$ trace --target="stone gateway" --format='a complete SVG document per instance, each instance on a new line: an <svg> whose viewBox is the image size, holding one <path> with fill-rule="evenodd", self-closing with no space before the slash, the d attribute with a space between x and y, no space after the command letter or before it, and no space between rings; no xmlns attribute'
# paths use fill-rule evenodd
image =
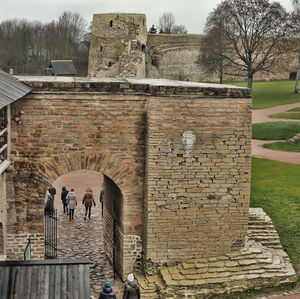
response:
<svg viewBox="0 0 300 299"><path fill-rule="evenodd" d="M32 256L36 259L44 258L44 228L43 215L44 193L48 186L60 176L74 170L87 169L104 173L104 238L106 252L111 258L115 257L116 269L121 277L140 268L145 275L138 278L145 298L155 298L159 294L175 294L192 296L206 292L225 292L295 280L295 273L280 245L270 248L262 242L258 246L256 237L249 233L249 208L251 167L251 93L250 89L231 86L152 79L130 79L30 77L20 77L21 81L31 87L33 91L10 105L12 115L18 115L18 111L24 111L20 121L11 123L11 166L1 180L1 202L3 222L0 253L10 259L21 259L29 234L32 239ZM253 222L268 223L264 216L254 216Z"/></svg>

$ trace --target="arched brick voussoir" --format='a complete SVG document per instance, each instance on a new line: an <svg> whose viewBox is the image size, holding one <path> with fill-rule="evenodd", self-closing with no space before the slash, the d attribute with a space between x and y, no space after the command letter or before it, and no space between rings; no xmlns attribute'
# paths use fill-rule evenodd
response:
<svg viewBox="0 0 300 299"><path fill-rule="evenodd" d="M99 153L88 153L85 155L86 167L89 170L97 171L102 173L112 179L115 183L120 189L124 197L135 192L140 192L140 183L136 179L135 172L136 174L136 166L134 158L128 159L121 159L117 156L109 153L110 152L103 152Z"/></svg>
<svg viewBox="0 0 300 299"><path fill-rule="evenodd" d="M95 152L83 153L69 153L56 155L51 158L43 160L37 168L39 169L41 180L49 185L60 176L72 171L86 169L99 172L107 176L115 182L115 183L120 189L124 197L128 196L133 193L137 193L141 192L141 183L136 181L135 170L136 167L134 158L124 160L119 157L108 152Z"/></svg>

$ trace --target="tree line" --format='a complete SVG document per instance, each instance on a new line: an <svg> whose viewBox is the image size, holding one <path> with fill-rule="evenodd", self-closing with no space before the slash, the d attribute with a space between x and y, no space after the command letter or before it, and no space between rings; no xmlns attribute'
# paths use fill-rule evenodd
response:
<svg viewBox="0 0 300 299"><path fill-rule="evenodd" d="M79 76L83 76L87 74L87 68L89 44L89 33L85 19L78 14L69 11L65 11L59 16L58 20L54 20L48 23L44 23L37 21L29 21L25 19L20 20L16 19L6 20L0 23L0 68L8 73L12 67L15 74L32 74L36 75L45 73L45 68L48 67L51 59L72 59Z"/></svg>

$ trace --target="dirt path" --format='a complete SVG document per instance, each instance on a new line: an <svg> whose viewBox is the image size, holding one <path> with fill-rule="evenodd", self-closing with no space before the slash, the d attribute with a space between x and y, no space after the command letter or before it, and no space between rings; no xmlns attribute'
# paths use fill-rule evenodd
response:
<svg viewBox="0 0 300 299"><path fill-rule="evenodd" d="M269 149L264 148L260 145L267 143L273 143L279 140L268 141L260 140L252 140L252 148L251 155L255 157L266 158L266 159L275 160L283 162L296 164L300 164L300 153L292 152L277 151ZM268 114L269 115L276 113L281 113L293 108L300 107L300 102L297 103L277 106L265 109L257 110L252 111L252 124L259 123L279 121L300 121L300 120L281 119L273 118L268 118Z"/></svg>
<svg viewBox="0 0 300 299"><path fill-rule="evenodd" d="M251 155L255 157L264 158L283 162L295 164L299 164L300 166L300 152L288 152L273 150L261 147L264 144L278 142L278 140L252 140L252 151Z"/></svg>
<svg viewBox="0 0 300 299"><path fill-rule="evenodd" d="M286 119L270 118L267 116L277 113L281 113L293 108L300 107L300 102L297 103L289 104L272 107L264 109L256 110L252 110L252 124L259 123L269 122L282 121L293 121L300 122L300 120Z"/></svg>

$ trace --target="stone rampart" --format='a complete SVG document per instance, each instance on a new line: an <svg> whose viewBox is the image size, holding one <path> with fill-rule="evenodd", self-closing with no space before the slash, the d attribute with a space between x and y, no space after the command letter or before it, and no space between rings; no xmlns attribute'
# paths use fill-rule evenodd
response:
<svg viewBox="0 0 300 299"><path fill-rule="evenodd" d="M147 77L152 78L164 78L176 80L191 81L199 82L204 81L218 82L218 77L214 74L208 74L203 67L197 61L201 52L201 45L204 35L190 34L148 34L147 47ZM291 72L296 72L298 65L297 52L292 52L282 56L280 60L275 65L271 67L269 71L259 71L254 76L254 80L288 79ZM224 74L224 80L238 80L236 81L246 80L246 76L232 76ZM299 42L296 39L295 43Z"/></svg>
<svg viewBox="0 0 300 299"><path fill-rule="evenodd" d="M200 82L203 81L218 82L217 74L209 74L204 67L197 62L201 51L201 45L204 35L196 34L147 34L146 16L141 14L111 13L109 14L95 14L93 18L93 24L89 57L89 67L88 74L92 77L110 77L163 78L175 80ZM254 80L289 79L290 72L296 72L298 65L297 52L292 52L281 56L280 60L267 71L259 71L254 76ZM246 74L239 73L238 75L230 75L224 74L223 80L246 80ZM235 74L238 72L234 71L229 73ZM300 43L296 39L295 43Z"/></svg>
<svg viewBox="0 0 300 299"><path fill-rule="evenodd" d="M23 110L20 122L11 124L11 157L13 169L7 182L10 189L7 199L9 214L7 228L9 239L7 246L8 259L20 258L28 235L33 235L38 243L35 258L42 258L44 225L43 210L45 189L61 175L74 170L87 169L101 172L120 189L116 210L105 204L105 215L104 228L108 242L112 235L110 230L113 211L119 211L117 216L118 268L122 275L141 265L143 251L143 260L163 261L162 254L157 254L161 249L169 261L180 260L188 254L185 249L181 250L175 243L182 245L181 232L174 221L170 221L165 229L170 241L155 231L177 209L178 219L187 231L193 222L193 229L201 230L190 243L192 254L208 255L209 250L214 250L213 241L208 241L208 249L199 246L195 240L207 233L208 227L212 225L211 237L214 241L220 237L217 249L232 250L242 245L246 227L248 186L250 174L244 170L249 168L248 145L250 138L250 110L251 94L249 89L224 86L163 80L109 79L34 77L21 77L22 81L33 88L33 92L11 105L13 115ZM216 231L221 219L224 223L223 233L227 237L226 242ZM189 148L190 136L187 131L195 133L195 148ZM238 216L235 223L229 221L226 212ZM156 247L153 252L150 245L153 240ZM200 212L191 212L196 205ZM147 179L145 182L145 167L147 163ZM225 162L221 161L228 153L229 157ZM181 143L185 135L187 144ZM210 176L210 167L215 176ZM236 165L236 170L228 169ZM152 220L159 219L156 225ZM161 170L161 179L157 178ZM228 170L229 174L223 175Z"/></svg>
<svg viewBox="0 0 300 299"><path fill-rule="evenodd" d="M219 288L221 292L257 287L261 285L295 281L295 275L287 257L282 250L268 218L260 213L249 219L251 122L251 93L249 89L225 85L209 84L152 79L58 78L50 77L20 77L21 81L32 87L33 91L11 105L12 115L17 115L19 111L23 111L19 122L13 122L11 128L11 157L12 167L6 173L5 185L6 190L7 220L5 240L6 251L1 254L9 259L21 259L29 236L31 237L33 258L43 258L44 226L43 208L45 191L59 176L74 170L87 169L100 172L104 175L104 236L106 253L114 260L116 268L123 279L131 271L142 268L152 281L159 281L148 289L156 291L161 287L165 295L181 298L188 292L192 296L212 292Z"/></svg>
<svg viewBox="0 0 300 299"><path fill-rule="evenodd" d="M91 43L89 55L89 67L88 74L89 76L108 77L132 77L143 78L146 76L145 69L145 52L147 37L146 16L143 14L114 14L94 14L93 19L93 25L91 37Z"/></svg>

